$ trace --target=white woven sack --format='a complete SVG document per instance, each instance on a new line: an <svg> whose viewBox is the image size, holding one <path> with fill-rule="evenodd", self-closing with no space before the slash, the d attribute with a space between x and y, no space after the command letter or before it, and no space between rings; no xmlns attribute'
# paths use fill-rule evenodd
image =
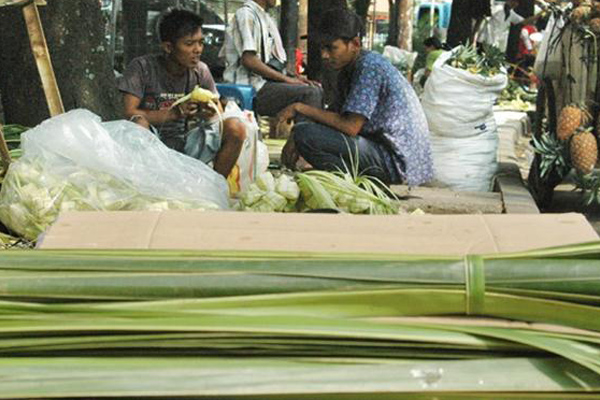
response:
<svg viewBox="0 0 600 400"><path fill-rule="evenodd" d="M432 149L435 175L435 179L455 190L462 191L490 191L493 179L497 169L497 155L498 143L497 128L493 116L485 122L488 128L480 134L472 137L448 137L431 134L430 138Z"/></svg>
<svg viewBox="0 0 600 400"><path fill-rule="evenodd" d="M490 77L486 77L447 65L446 62L452 53L448 52L441 55L435 63L431 74L426 83L422 101L422 105L426 115L430 131L435 135L450 137L469 137L481 134L483 125L493 116L493 106L497 98L507 84L507 77L505 73L500 73Z"/></svg>

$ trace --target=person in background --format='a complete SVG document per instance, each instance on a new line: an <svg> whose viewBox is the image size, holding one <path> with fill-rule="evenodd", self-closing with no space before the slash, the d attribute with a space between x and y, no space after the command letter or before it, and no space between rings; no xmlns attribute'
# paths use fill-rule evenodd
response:
<svg viewBox="0 0 600 400"><path fill-rule="evenodd" d="M425 70L424 75L422 79L421 85L424 86L424 83L431 73L434 64L438 57L444 52L442 44L437 37L430 37L424 40L425 51L426 53Z"/></svg>
<svg viewBox="0 0 600 400"><path fill-rule="evenodd" d="M219 56L225 58L226 66L223 77L226 82L237 84L248 84L253 86L257 92L255 100L254 109L259 115L274 116L282 109L291 103L300 102L316 107L322 107L322 88L299 76L289 76L287 70L287 58L277 26L274 20L268 15L267 11L275 6L277 0L247 0L236 12L226 31L224 45Z"/></svg>
<svg viewBox="0 0 600 400"><path fill-rule="evenodd" d="M321 45L323 61L339 72L338 87L341 98L328 110L297 102L290 105L279 113L280 120L289 120L300 114L312 119L296 124L282 154L283 163L293 169L300 156L314 168L322 170L345 169L357 164L360 172L377 178L386 183L396 183L405 182L411 186L423 184L433 178L432 158L426 119L418 99L411 86L395 67L380 54L363 50L361 46L362 22L354 12L344 8L331 10L324 13L320 30L323 40Z"/></svg>
<svg viewBox="0 0 600 400"><path fill-rule="evenodd" d="M171 9L165 13L159 24L159 34L161 42L162 53L142 56L135 59L131 62L118 82L118 88L123 93L125 115L133 121L155 132L167 146L180 152L184 152L187 136L191 134L190 125L196 123L204 144L199 157L204 162L213 162L214 170L227 178L238 158L247 133L244 123L237 118L225 118L221 125L215 110L204 104L184 103L177 107L172 107L173 103L194 89L197 85L218 95L215 83L207 65L199 60L203 50L202 20L199 16L187 10ZM222 112L222 106L219 101L218 106Z"/></svg>
<svg viewBox="0 0 600 400"><path fill-rule="evenodd" d="M506 0L504 3L494 4L491 15L483 24L478 34L477 42L497 46L502 52L506 52L508 37L511 25L527 25L535 21L541 16L539 12L526 19L514 11L519 5L521 0Z"/></svg>
<svg viewBox="0 0 600 400"><path fill-rule="evenodd" d="M518 75L521 81L523 81L529 85L530 89L534 89L537 85L537 79L534 73L529 69L534 65L536 54L536 44L532 38L533 34L537 33L537 29L534 24L523 25L521 30L518 45L517 61L518 67Z"/></svg>

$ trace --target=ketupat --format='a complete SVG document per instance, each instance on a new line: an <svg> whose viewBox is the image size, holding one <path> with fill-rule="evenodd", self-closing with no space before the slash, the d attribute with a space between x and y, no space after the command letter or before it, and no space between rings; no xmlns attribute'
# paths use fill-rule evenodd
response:
<svg viewBox="0 0 600 400"><path fill-rule="evenodd" d="M11 230L29 240L34 241L48 226L52 224L60 212L73 210L80 211L100 210L104 211L139 210L161 211L171 209L211 209L216 207L210 203L201 201L185 202L145 195L126 183L118 180L109 174L81 168L74 171L63 179L44 170L41 165L23 159L11 164L0 193L0 220Z"/></svg>
<svg viewBox="0 0 600 400"><path fill-rule="evenodd" d="M217 101L219 97L214 93L208 90L202 88L198 86L196 86L191 92L186 95L182 97L172 104L171 108L179 105L187 101L191 101L197 103L205 103L209 104L213 103Z"/></svg>
<svg viewBox="0 0 600 400"><path fill-rule="evenodd" d="M300 189L294 180L285 174L282 174L275 179L271 173L267 171L258 176L256 182L251 184L246 191L241 194L240 201L238 208L245 211L270 212L288 212L296 210L296 203L299 197Z"/></svg>

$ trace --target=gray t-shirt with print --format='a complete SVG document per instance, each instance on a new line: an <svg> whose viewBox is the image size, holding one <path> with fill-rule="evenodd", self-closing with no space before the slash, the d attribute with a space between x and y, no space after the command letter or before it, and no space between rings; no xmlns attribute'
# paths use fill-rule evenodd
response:
<svg viewBox="0 0 600 400"><path fill-rule="evenodd" d="M154 54L135 58L127 67L122 77L118 81L118 87L121 92L128 93L141 99L140 108L146 110L157 110L168 109L177 100L189 92L197 85L218 94L214 80L207 65L200 61L195 68L187 70L182 76L173 76L166 71L164 55ZM185 140L186 124L185 119L169 122L154 127L158 130L160 137L166 144L181 150Z"/></svg>

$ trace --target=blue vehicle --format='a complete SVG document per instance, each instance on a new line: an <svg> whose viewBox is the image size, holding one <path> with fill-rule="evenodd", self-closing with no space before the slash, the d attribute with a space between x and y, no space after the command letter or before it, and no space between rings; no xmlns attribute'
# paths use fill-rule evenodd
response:
<svg viewBox="0 0 600 400"><path fill-rule="evenodd" d="M445 39L447 30L450 22L451 6L451 1L445 0L440 0L436 1L423 1L419 3L417 7L415 7L415 22L418 23L424 21L431 21L431 11L434 10L434 19L435 23L434 32L438 34L443 39Z"/></svg>

